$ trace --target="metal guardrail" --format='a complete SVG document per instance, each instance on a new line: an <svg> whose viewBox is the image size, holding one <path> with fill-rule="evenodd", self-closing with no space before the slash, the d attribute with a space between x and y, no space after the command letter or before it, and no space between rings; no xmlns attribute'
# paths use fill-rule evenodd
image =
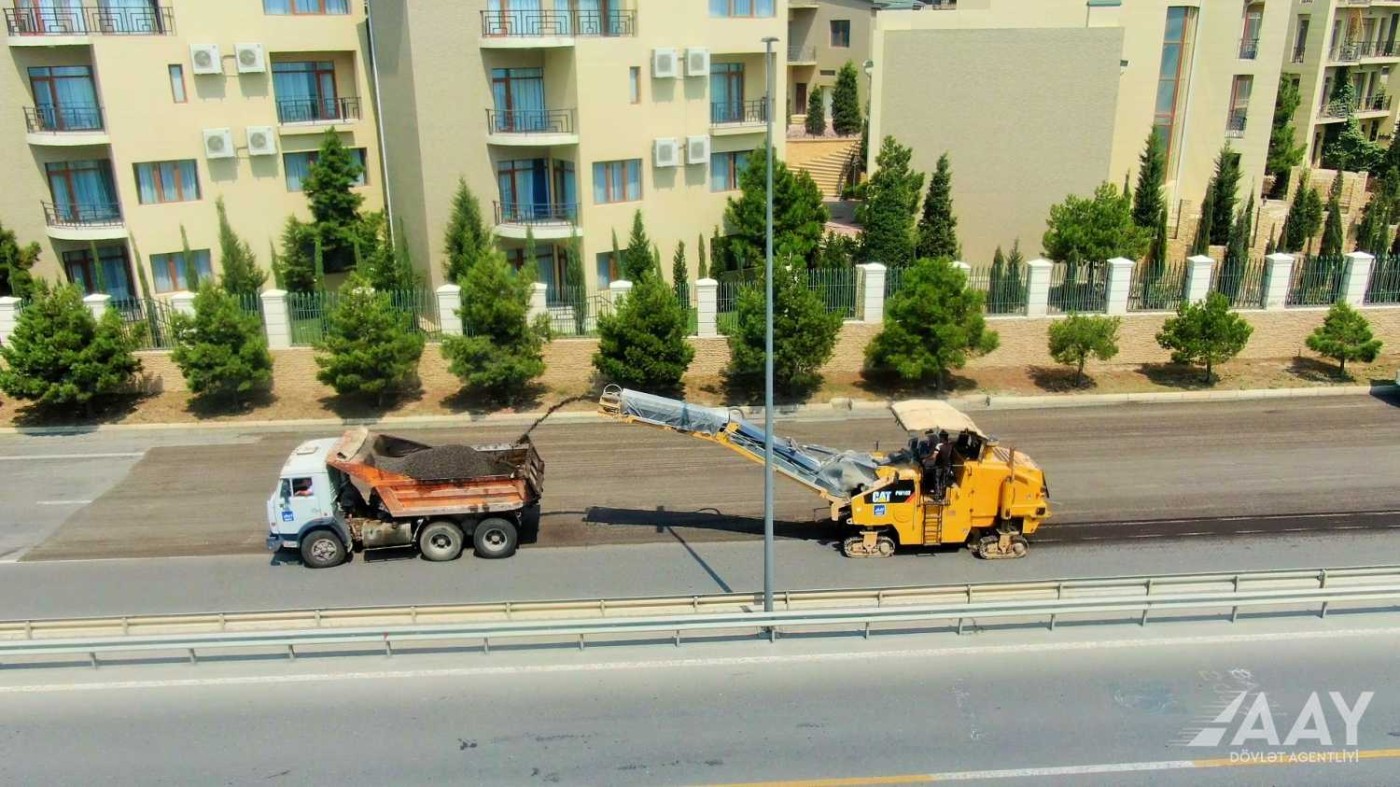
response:
<svg viewBox="0 0 1400 787"><path fill-rule="evenodd" d="M354 645L382 648L391 656L395 647L412 643L451 641L478 644L488 651L492 641L529 639L585 645L588 639L662 634L679 644L685 633L760 631L775 637L779 631L820 629L859 630L867 636L876 626L947 623L961 633L967 621L1026 619L1046 621L1051 630L1063 616L1122 619L1129 614L1145 625L1153 613L1229 610L1233 621L1242 608L1318 606L1322 617L1334 603L1387 602L1400 607L1400 565L1359 568L1098 578L1075 580L788 592L775 597L781 609L761 613L761 596L753 594L307 610L14 621L0 623L0 659L87 655L95 666L99 655L126 653L186 653L195 661L197 651L272 649L295 657L297 648L322 645Z"/></svg>

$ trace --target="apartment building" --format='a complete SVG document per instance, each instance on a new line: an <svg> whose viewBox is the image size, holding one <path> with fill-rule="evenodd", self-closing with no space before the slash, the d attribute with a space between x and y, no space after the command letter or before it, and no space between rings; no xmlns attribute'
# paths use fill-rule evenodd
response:
<svg viewBox="0 0 1400 787"><path fill-rule="evenodd" d="M942 152L950 152L954 170L954 194L964 252L969 261L988 261L996 247L1019 239L1028 254L1038 252L1050 206L1072 193L1089 195L1100 182L1136 178L1138 158L1150 129L1157 128L1168 146L1167 192L1173 225L1193 218L1225 142L1242 157L1241 199L1261 186L1290 8L1288 0L1244 3L1212 0L959 0L954 10L880 12L874 20L871 140L891 134L914 149L913 166L929 172ZM871 170L879 146L871 144Z"/></svg>
<svg viewBox="0 0 1400 787"><path fill-rule="evenodd" d="M774 37L774 96L785 96L787 0L670 0L664 3L635 0L370 0L369 7L381 96L380 111L388 156L388 200L416 259L429 261L434 284L441 283L444 233L459 179L464 179L481 202L503 247L516 265L533 265L555 299L564 280L564 250L576 233L582 249L589 291L605 288L621 275L612 253L614 232L624 246L635 210L642 210L649 234L668 261L678 240L686 243L693 275L695 238L722 224L725 201L737 193L738 175L750 152L765 145L765 38ZM527 234L535 240L535 260L525 260ZM776 133L775 146L782 155L782 134Z"/></svg>
<svg viewBox="0 0 1400 787"><path fill-rule="evenodd" d="M830 117L831 95L840 68L848 61L860 68L869 60L873 18L879 3L868 0L788 0L787 54L789 77L789 105L791 114L802 117L807 113L810 94L819 87L823 90L825 116ZM868 99L868 77L862 74L858 82L862 104Z"/></svg>
<svg viewBox="0 0 1400 787"><path fill-rule="evenodd" d="M1297 82L1302 100L1294 119L1299 143L1307 146L1308 160L1319 166L1325 139L1343 125L1349 113L1355 113L1362 131L1374 141L1392 135L1398 108L1393 97L1400 87L1396 81L1400 63L1400 0L1293 0L1285 50L1284 75ZM1357 100L1353 107L1331 99L1341 78L1351 81Z"/></svg>
<svg viewBox="0 0 1400 787"><path fill-rule="evenodd" d="M363 7L355 0L10 0L5 10L7 62L0 67L0 182L0 219L24 241L39 240L44 250L36 273L46 278L74 281L90 292L102 289L120 300L140 295L138 265L156 294L186 289L182 227L200 272L218 271L216 198L223 197L233 226L249 241L263 266L288 214L308 215L300 184L327 129L333 129L366 163L365 204L368 211L382 208L378 141L371 108Z"/></svg>

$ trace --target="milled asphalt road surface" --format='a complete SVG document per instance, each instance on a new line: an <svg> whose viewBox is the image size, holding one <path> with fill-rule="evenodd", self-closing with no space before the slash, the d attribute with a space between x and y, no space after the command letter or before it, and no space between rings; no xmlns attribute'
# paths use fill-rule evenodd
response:
<svg viewBox="0 0 1400 787"><path fill-rule="evenodd" d="M878 635L873 638L749 640L644 648L628 647L427 655L299 658L295 661L217 662L8 671L0 677L0 783L17 784L656 785L840 779L847 785L941 782L940 774L983 785L1393 785L1400 760L1400 675L1393 667L1400 636L1393 617L1338 615L1229 625L1218 621L989 632L973 635ZM1280 742L1233 744L1247 711L1237 711L1220 745L1185 745L1242 691L1251 707L1263 692ZM1350 763L1228 766L1231 754L1300 751L1362 754ZM1281 746L1313 692L1320 692L1322 719L1331 741ZM1367 691L1375 693L1354 724L1354 740L1328 692L1335 692L1350 711Z"/></svg>
<svg viewBox="0 0 1400 787"><path fill-rule="evenodd" d="M1400 509L1400 411L1393 403L1366 395L1337 398L977 412L978 425L1025 451L1046 469L1058 523ZM265 505L285 456L299 440L326 433L254 435L193 431L176 435L162 433L143 445L141 436L99 434L66 438L10 438L0 442L0 458L42 450L51 455L145 451L142 459L90 460L2 461L11 471L25 467L21 489L10 486L12 497L28 491L35 503L70 494L96 496L52 535L35 523L52 514L18 501L6 516L12 542L35 535L25 560L258 553L264 549ZM762 474L756 466L720 447L647 427L602 422L595 424L543 425L533 436L548 466L540 546L747 538L760 529ZM902 444L903 435L892 419L780 423L779 434L838 447L887 449ZM805 535L822 502L798 485L779 479L776 504L782 535ZM424 440L489 442L514 438L519 427L405 432ZM126 467L130 472L113 484L104 477Z"/></svg>

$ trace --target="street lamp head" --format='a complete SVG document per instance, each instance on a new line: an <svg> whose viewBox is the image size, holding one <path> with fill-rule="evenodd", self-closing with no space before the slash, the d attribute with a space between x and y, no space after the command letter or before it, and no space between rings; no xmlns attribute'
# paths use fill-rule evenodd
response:
<svg viewBox="0 0 1400 787"><path fill-rule="evenodd" d="M761 39L763 43L767 44L771 44L776 43L780 40L778 37L769 36Z"/></svg>

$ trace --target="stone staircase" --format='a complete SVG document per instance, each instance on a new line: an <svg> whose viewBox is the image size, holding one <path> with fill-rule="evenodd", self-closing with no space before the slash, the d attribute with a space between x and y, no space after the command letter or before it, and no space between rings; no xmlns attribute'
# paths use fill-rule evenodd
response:
<svg viewBox="0 0 1400 787"><path fill-rule="evenodd" d="M853 140L842 150L824 155L806 162L793 168L809 173L819 187L824 197L833 199L840 197L840 184L842 174L850 157L859 147L859 140Z"/></svg>

